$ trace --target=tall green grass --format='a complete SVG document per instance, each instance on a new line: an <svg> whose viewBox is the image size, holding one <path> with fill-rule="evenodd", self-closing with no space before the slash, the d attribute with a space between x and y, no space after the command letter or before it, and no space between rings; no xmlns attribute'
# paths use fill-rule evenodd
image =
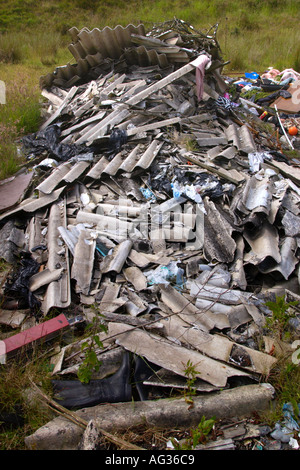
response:
<svg viewBox="0 0 300 470"><path fill-rule="evenodd" d="M218 37L223 53L230 62L229 69L258 68L265 68L269 66L284 67L299 66L299 40L300 0L245 0L241 2L237 0L184 0L173 1L169 0L127 0L126 7L121 0L108 0L100 2L96 0L46 0L38 3L32 0L23 1L17 0L3 0L0 6L0 62L13 63L40 64L52 66L63 64L63 60L73 60L67 49L70 38L67 32L70 27L75 26L80 29L85 26L89 28L122 25L142 22L150 28L153 24L171 20L175 17L179 18L191 24L197 29L209 29L213 24L219 23Z"/></svg>
<svg viewBox="0 0 300 470"><path fill-rule="evenodd" d="M40 107L41 97L37 79L39 74L39 68L34 75L32 69L22 65L11 64L9 67L0 63L0 78L4 81L6 90L6 100L5 104L0 104L0 180L4 179L14 174L20 167L24 163L19 149L18 142L22 136L36 131L39 127L41 123L41 111Z"/></svg>

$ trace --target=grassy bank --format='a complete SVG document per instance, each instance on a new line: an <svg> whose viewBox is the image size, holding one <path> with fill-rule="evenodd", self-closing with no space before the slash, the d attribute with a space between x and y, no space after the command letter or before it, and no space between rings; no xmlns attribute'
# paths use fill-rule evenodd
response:
<svg viewBox="0 0 300 470"><path fill-rule="evenodd" d="M80 28L85 26L89 28L122 25L142 22L152 27L153 23L166 21L176 17L188 22L198 29L207 29L214 24L219 23L219 41L226 59L232 60L229 69L264 68L270 65L280 67L298 67L300 50L299 44L300 34L298 26L300 15L300 0L246 0L242 2L235 0L199 0L178 0L174 2L167 0L129 0L126 4L121 1L108 0L101 2L94 0L59 0L35 2L31 0L24 1L16 0L10 1L4 0L0 6L0 60L34 64L40 63L52 66L68 58L65 50L69 40L68 29L73 26Z"/></svg>

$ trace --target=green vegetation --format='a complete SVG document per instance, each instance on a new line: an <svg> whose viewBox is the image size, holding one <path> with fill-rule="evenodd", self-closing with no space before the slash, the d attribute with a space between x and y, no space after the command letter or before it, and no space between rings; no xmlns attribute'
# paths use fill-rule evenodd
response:
<svg viewBox="0 0 300 470"><path fill-rule="evenodd" d="M274 354L277 359L277 362L271 371L270 375L266 379L267 382L271 383L276 391L277 397L274 408L263 417L272 424L282 418L282 406L286 403L291 403L297 409L296 403L300 403L300 373L299 360L294 363L293 359L297 352L292 349L291 345L296 338L293 337L293 329L289 324L290 320L295 317L295 309L298 305L298 302L286 302L285 296L276 296L275 301L266 302L266 306L270 309L271 315L267 317L265 326L267 334L274 339Z"/></svg>
<svg viewBox="0 0 300 470"><path fill-rule="evenodd" d="M1 398L0 405L0 450L24 450L24 438L39 428L54 416L46 406L42 406L36 395L32 391L32 381L40 384L44 390L48 390L50 381L48 379L49 374L48 361L42 358L38 354L30 361L25 362L24 357L11 363L9 367L1 366L0 381L0 390ZM2 419L10 417L11 424L9 425L1 420Z"/></svg>
<svg viewBox="0 0 300 470"><path fill-rule="evenodd" d="M191 405L193 405L193 401L192 397L196 394L196 390L194 386L197 379L197 374L199 374L199 371L197 371L195 365L189 360L188 360L186 365L185 366L184 372L186 379L187 386L187 390L185 390L185 401Z"/></svg>
<svg viewBox="0 0 300 470"><path fill-rule="evenodd" d="M266 327L272 331L274 335L281 339L288 339L290 335L289 329L288 328L289 324L289 320L295 316L295 312L291 308L294 306L298 305L298 301L292 302L285 302L285 295L281 296L276 296L276 301L270 301L266 302L266 306L269 308L272 313L272 315L266 319Z"/></svg>
<svg viewBox="0 0 300 470"><path fill-rule="evenodd" d="M86 328L86 332L89 336L89 340L83 342L81 346L85 356L80 366L77 374L79 379L82 383L89 383L93 375L93 373L98 371L101 365L101 362L98 358L96 353L97 349L103 349L103 344L100 339L98 331L107 332L107 328L105 324L101 321L100 315L94 317L90 325Z"/></svg>
<svg viewBox="0 0 300 470"><path fill-rule="evenodd" d="M173 438L172 442L176 450L190 450L195 449L197 445L205 444L208 440L208 439L212 432L216 423L216 418L214 417L208 419L204 416L202 416L201 420L197 427L190 430L190 436L181 443L178 444Z"/></svg>

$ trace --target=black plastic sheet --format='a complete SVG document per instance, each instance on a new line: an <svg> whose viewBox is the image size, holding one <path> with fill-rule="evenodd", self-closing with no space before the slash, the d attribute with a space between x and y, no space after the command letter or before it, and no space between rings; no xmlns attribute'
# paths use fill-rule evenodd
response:
<svg viewBox="0 0 300 470"><path fill-rule="evenodd" d="M102 379L91 379L88 384L84 384L78 380L52 380L55 395L54 398L58 403L68 409L94 406L100 403L113 403L130 401L132 397L132 388L129 381L130 379L130 355L126 352L123 357L122 363L118 371L110 377Z"/></svg>
<svg viewBox="0 0 300 470"><path fill-rule="evenodd" d="M65 144L60 142L61 128L57 125L53 125L34 133L23 137L22 142L25 152L35 156L40 154L46 151L53 158L58 161L67 161L76 156L86 152L86 146L80 146L73 144Z"/></svg>
<svg viewBox="0 0 300 470"><path fill-rule="evenodd" d="M29 288L29 284L31 276L35 274L39 271L40 266L38 262L32 258L30 253L24 251L20 253L20 265L17 269L12 275L11 279L8 279L4 288L4 293L6 297L16 298L22 301L24 309L28 307L32 310L37 311L41 304L40 302L30 290Z"/></svg>

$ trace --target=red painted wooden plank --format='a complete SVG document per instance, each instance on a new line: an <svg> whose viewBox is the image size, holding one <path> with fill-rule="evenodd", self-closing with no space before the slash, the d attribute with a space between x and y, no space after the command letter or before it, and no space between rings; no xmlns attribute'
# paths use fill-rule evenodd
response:
<svg viewBox="0 0 300 470"><path fill-rule="evenodd" d="M57 334L62 330L69 326L69 322L63 313L61 315L42 323L10 337L3 340L5 347L7 356L11 356L15 354L22 348L44 340L48 340Z"/></svg>

